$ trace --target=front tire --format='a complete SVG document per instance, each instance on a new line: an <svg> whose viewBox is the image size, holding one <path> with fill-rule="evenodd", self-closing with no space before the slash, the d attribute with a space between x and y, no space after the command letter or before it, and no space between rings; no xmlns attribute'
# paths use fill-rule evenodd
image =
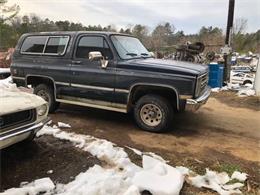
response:
<svg viewBox="0 0 260 195"><path fill-rule="evenodd" d="M170 126L173 116L173 108L166 98L156 95L146 95L142 97L137 101L137 102L134 109L134 115L137 125L142 129L152 132L162 132L166 130Z"/></svg>
<svg viewBox="0 0 260 195"><path fill-rule="evenodd" d="M34 94L35 94L41 97L47 102L48 102L49 108L49 112L51 113L55 111L59 106L59 103L55 101L54 92L52 87L48 85L44 84L41 84L37 85L34 89Z"/></svg>

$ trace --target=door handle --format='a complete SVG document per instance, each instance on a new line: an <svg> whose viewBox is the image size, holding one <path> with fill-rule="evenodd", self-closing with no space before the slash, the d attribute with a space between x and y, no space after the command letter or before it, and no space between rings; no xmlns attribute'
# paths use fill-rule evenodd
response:
<svg viewBox="0 0 260 195"><path fill-rule="evenodd" d="M73 59L72 64L76 64L77 65L81 64L81 61L75 60L74 61Z"/></svg>

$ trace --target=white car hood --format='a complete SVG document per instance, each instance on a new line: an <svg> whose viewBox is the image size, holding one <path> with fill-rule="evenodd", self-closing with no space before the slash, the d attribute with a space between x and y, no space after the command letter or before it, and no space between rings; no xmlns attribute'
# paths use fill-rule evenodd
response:
<svg viewBox="0 0 260 195"><path fill-rule="evenodd" d="M42 98L33 94L25 93L27 92L22 92L17 89L16 90L0 89L0 116L3 115L7 114L24 110L31 109L35 108L41 105L46 103Z"/></svg>

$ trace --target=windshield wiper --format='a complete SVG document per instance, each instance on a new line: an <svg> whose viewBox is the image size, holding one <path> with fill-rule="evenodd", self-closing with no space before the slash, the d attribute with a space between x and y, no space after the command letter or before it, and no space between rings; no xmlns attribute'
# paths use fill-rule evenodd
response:
<svg viewBox="0 0 260 195"><path fill-rule="evenodd" d="M137 55L136 53L126 53L126 55L134 56L138 56Z"/></svg>
<svg viewBox="0 0 260 195"><path fill-rule="evenodd" d="M141 53L142 56L149 56L149 54L147 53Z"/></svg>

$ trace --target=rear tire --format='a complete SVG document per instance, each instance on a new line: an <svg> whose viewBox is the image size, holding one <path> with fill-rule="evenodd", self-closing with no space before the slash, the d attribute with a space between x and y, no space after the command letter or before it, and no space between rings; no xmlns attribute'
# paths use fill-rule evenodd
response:
<svg viewBox="0 0 260 195"><path fill-rule="evenodd" d="M58 109L59 105L59 103L55 101L54 92L53 88L48 85L44 84L41 84L37 85L34 89L34 94L35 94L41 97L47 102L48 102L49 106L49 112L52 113L56 110Z"/></svg>
<svg viewBox="0 0 260 195"><path fill-rule="evenodd" d="M248 80L245 80L243 83L243 85L250 84L252 84L252 82Z"/></svg>
<svg viewBox="0 0 260 195"><path fill-rule="evenodd" d="M142 129L152 132L162 132L166 130L167 130L171 123L173 116L173 108L166 98L156 95L151 95L146 95L140 98L137 102L134 109L134 115L137 125Z"/></svg>

